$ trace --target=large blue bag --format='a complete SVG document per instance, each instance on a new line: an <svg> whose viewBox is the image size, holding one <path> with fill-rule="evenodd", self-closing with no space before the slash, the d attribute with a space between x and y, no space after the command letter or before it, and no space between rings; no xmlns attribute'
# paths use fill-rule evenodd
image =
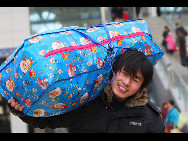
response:
<svg viewBox="0 0 188 141"><path fill-rule="evenodd" d="M133 50L138 50L144 53L151 61L154 66L159 60L160 60L164 53L152 38L150 31L146 23L143 19L139 19L135 20L130 20L117 23L115 22L87 27L79 27L73 26L34 35L31 36L24 41L6 60L0 67L0 94L7 99L14 97L18 102L24 106L23 112L27 115L37 117L48 117L68 112L81 106L96 98L101 90L109 83L109 76L112 66L112 62L116 60L124 51L132 49Z"/></svg>

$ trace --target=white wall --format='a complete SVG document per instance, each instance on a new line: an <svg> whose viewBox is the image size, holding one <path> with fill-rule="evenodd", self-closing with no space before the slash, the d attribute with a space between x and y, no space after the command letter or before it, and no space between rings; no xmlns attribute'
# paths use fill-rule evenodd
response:
<svg viewBox="0 0 188 141"><path fill-rule="evenodd" d="M11 133L28 133L28 125L21 120L21 119L16 116L14 116L14 115L10 113L10 123L11 127L10 125L11 129Z"/></svg>
<svg viewBox="0 0 188 141"><path fill-rule="evenodd" d="M30 35L30 31L29 12L29 8L27 7L0 7L0 45L0 49L3 48L9 48L18 47L24 40L26 38Z"/></svg>
<svg viewBox="0 0 188 141"><path fill-rule="evenodd" d="M5 48L16 48L21 44L23 43L24 39L30 36L30 29L29 12L29 8L27 7L0 7L0 49ZM23 122L17 117L11 114L10 115L11 132L14 133L27 133L28 131L27 124L26 124Z"/></svg>

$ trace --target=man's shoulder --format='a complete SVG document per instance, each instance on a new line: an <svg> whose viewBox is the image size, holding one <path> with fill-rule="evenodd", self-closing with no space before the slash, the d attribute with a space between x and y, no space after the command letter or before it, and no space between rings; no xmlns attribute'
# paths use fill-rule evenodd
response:
<svg viewBox="0 0 188 141"><path fill-rule="evenodd" d="M161 111L155 104L150 101L148 101L148 102L145 106L145 111L146 115L150 115L152 117L162 117L161 112Z"/></svg>
<svg viewBox="0 0 188 141"><path fill-rule="evenodd" d="M165 131L164 121L163 123L161 112L157 106L150 101L145 105L145 111L146 121L147 119L149 129L147 130L151 130L149 131L159 133L164 133Z"/></svg>

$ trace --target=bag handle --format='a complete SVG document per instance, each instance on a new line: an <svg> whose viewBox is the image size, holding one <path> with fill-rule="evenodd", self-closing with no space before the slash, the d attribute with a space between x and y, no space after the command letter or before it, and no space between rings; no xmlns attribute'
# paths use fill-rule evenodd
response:
<svg viewBox="0 0 188 141"><path fill-rule="evenodd" d="M107 49L108 55L108 57L110 64L109 64L111 69L113 73L113 79L110 81L104 81L104 83L109 84L111 84L113 82L115 75L115 74L112 68L112 59L111 54L113 53L113 49L111 44L111 40L109 32L109 30L108 30L106 25L102 23L101 23L97 26L101 26L104 27L104 28L106 31L108 38L110 41L108 48L107 48L103 45L94 39L90 36L75 28L71 28L70 30L73 30L78 32L82 34L94 43L102 46ZM99 78L95 78L97 79L93 81L99 80Z"/></svg>

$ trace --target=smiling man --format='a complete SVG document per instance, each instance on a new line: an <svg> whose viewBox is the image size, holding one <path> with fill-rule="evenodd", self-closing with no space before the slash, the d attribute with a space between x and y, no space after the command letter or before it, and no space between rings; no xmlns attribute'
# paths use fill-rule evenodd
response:
<svg viewBox="0 0 188 141"><path fill-rule="evenodd" d="M113 79L113 82L105 87L97 98L82 107L67 113L50 117L31 117L23 114L23 109L22 105L18 104L14 99L9 99L9 107L12 113L20 117L21 120L29 124L34 127L43 128L47 127L52 128L69 127L69 132L74 133L96 132L99 133L140 133L165 133L165 127L159 111L154 104L149 101L147 90L144 88L151 82L153 74L153 68L152 64L148 58L141 52L137 51L127 51L120 56L113 65L113 70L115 74L114 79L112 73L110 78Z"/></svg>

